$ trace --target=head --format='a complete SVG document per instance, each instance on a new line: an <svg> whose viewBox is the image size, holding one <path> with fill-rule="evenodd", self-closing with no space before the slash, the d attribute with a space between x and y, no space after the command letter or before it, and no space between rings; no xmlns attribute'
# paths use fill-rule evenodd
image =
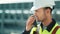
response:
<svg viewBox="0 0 60 34"><path fill-rule="evenodd" d="M50 7L43 7L45 8L40 8L36 10L35 11L35 16L36 16L38 21L43 21L47 19L53 17L51 16L52 10Z"/></svg>

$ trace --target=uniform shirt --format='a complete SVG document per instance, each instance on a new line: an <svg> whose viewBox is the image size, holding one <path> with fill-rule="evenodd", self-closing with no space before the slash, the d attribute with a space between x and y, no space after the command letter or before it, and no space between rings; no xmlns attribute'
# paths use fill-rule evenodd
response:
<svg viewBox="0 0 60 34"><path fill-rule="evenodd" d="M42 23L41 23L40 27L41 25L42 31L44 31L44 29L48 31L49 33L51 31L54 26L55 26L56 22L53 18L52 21L47 27L44 27ZM28 31L25 30L22 34L30 34L30 31L32 30ZM34 31L34 33L35 33L35 32Z"/></svg>

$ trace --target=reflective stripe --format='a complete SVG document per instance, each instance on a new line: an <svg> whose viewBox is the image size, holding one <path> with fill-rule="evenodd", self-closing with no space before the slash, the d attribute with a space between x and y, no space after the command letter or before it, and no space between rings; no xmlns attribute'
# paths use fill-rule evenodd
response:
<svg viewBox="0 0 60 34"><path fill-rule="evenodd" d="M56 34L60 34L60 28L59 28L56 33Z"/></svg>
<svg viewBox="0 0 60 34"><path fill-rule="evenodd" d="M57 22L50 32L51 34L52 32L55 28L57 26L58 26Z"/></svg>

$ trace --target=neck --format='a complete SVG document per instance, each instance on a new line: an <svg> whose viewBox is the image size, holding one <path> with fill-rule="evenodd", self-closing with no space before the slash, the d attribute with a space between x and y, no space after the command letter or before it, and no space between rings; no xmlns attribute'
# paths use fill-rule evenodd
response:
<svg viewBox="0 0 60 34"><path fill-rule="evenodd" d="M52 22L52 18L48 18L46 19L41 23L45 26L47 26Z"/></svg>

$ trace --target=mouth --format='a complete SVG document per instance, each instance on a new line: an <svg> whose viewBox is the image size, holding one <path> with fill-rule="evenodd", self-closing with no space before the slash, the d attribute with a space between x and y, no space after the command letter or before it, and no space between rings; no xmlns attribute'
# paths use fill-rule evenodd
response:
<svg viewBox="0 0 60 34"><path fill-rule="evenodd" d="M37 17L39 16L35 16L35 19L39 22L40 22L39 18Z"/></svg>
<svg viewBox="0 0 60 34"><path fill-rule="evenodd" d="M34 18L38 21L39 21L38 16L34 16Z"/></svg>
<svg viewBox="0 0 60 34"><path fill-rule="evenodd" d="M33 15L31 16L35 18L37 22L41 22L40 21L38 17L38 16Z"/></svg>
<svg viewBox="0 0 60 34"><path fill-rule="evenodd" d="M33 17L38 21L39 21L38 16L32 15L32 17Z"/></svg>

